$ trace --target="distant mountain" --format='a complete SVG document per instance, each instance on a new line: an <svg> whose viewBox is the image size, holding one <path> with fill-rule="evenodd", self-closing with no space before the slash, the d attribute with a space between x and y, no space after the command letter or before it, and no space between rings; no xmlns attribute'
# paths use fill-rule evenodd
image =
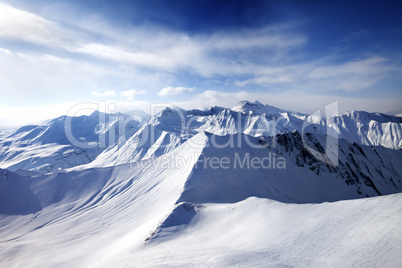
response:
<svg viewBox="0 0 402 268"><path fill-rule="evenodd" d="M98 154L111 145L118 142L122 138L127 138L134 134L140 127L140 122L133 120L128 120L124 130L120 129L119 120L127 120L128 115L120 114L104 114L99 112L95 112L88 116L70 117L64 116L48 121L41 125L30 125L21 127L10 134L0 137L0 167L15 171L19 169L41 172L42 173L63 171L64 169L79 165L93 161ZM65 127L65 121L71 119L71 134L77 144L72 143L69 139ZM81 148L83 143L87 148ZM121 131L125 132L120 134Z"/></svg>
<svg viewBox="0 0 402 268"><path fill-rule="evenodd" d="M0 266L9 267L158 266L180 266L199 262L211 266L325 266L385 266L398 267L402 265L398 245L402 232L399 225L402 220L402 165L401 134L402 118L383 114L355 111L328 118L283 110L256 102L243 101L231 109L216 106L205 110L186 110L170 107L144 121L125 114L107 114L96 112L88 116L56 118L39 125L24 126L0 138Z"/></svg>
<svg viewBox="0 0 402 268"><path fill-rule="evenodd" d="M327 124L325 118L310 117L300 113L283 111L277 108L256 102L252 103L243 101L231 109L216 106L206 110L185 110L178 108L166 108L146 122L139 131L123 143L113 145L98 155L94 161L78 168L110 166L129 163L151 158L157 157L174 149L191 137L201 132L208 132L220 136L230 134L243 133L255 137L268 137L283 133L290 133L294 131L315 134L326 135L329 128L338 134L338 138L361 145L372 146L382 146L393 149L402 148L402 118L381 114L356 111L335 116L332 123ZM307 120L313 121L306 128L302 128Z"/></svg>
<svg viewBox="0 0 402 268"><path fill-rule="evenodd" d="M327 119L284 110L257 102L240 101L234 108L213 107L206 110L185 110L177 108L167 108L149 119L145 113L131 112L138 115L134 118L124 114L104 114L106 125L101 125L99 121L100 112L96 112L89 116L72 117L72 135L80 142L87 144L91 148L82 148L71 143L68 139L64 130L65 116L51 120L41 125L25 126L7 135L0 136L0 167L15 170L20 169L41 172L59 172L69 168L80 166L84 168L119 165L157 157L170 151L179 146L189 138L200 132L207 132L217 135L222 135L242 133L256 137L268 137L283 133L297 132L326 135L329 127L340 138L359 145L378 146L394 149L402 148L402 118L383 114L355 111L337 115L327 124ZM104 139L99 147L99 135L103 135ZM123 136L119 134L121 126L125 128Z"/></svg>
<svg viewBox="0 0 402 268"><path fill-rule="evenodd" d="M339 144L339 165L334 167L316 159L303 147L300 134L296 131L277 135L275 146L272 139L253 137L243 134L216 135L209 133L198 133L172 150L155 158L112 167L87 169L65 173L42 175L21 175L5 170L0 170L0 234L3 240L3 248L0 252L3 265L10 266L29 262L30 266L40 266L45 259L48 266L57 265L64 253L68 251L68 265L80 266L90 262L100 265L106 261L116 260L119 264L128 262L127 257L137 256L131 262L139 262L137 252L152 249L152 259L143 257L142 261L151 264L158 258L159 262L178 263L162 258L167 255L165 244L182 240L180 248L191 246L200 251L200 241L207 241L209 250L231 255L234 250L244 258L250 253L258 264L264 263L260 252L268 252L279 242L285 243L280 255L283 259L292 244L286 240L297 241L304 236L303 244L309 248L318 243L326 253L335 258L349 257L345 264L367 262L372 263L379 259L359 253L348 255L353 248L352 244L365 239L365 250L377 252L381 250L377 238L364 232L368 228L386 235L386 242L395 243L393 234L399 229L395 217L400 218L400 195L380 199L348 201L333 203L310 204L315 203L370 197L400 192L402 188L402 151L379 147L374 148L350 143L342 140ZM335 245L324 237L331 236L338 237L340 232L349 238L347 244ZM307 135L314 149L321 150L325 137ZM234 249L221 246L216 240L225 242L233 240L236 245ZM273 236L272 229L281 234L281 227L286 235L277 237L274 242L268 238ZM383 262L392 257L392 253L389 249L382 258ZM363 228L362 232L349 233L350 229ZM218 164L221 159L226 159L222 167ZM299 259L291 258L286 260L294 263ZM261 163L252 159L266 159Z"/></svg>

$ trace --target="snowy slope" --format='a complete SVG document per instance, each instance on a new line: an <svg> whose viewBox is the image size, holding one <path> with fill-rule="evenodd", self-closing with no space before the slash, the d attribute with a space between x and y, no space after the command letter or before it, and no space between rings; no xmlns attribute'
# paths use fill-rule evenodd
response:
<svg viewBox="0 0 402 268"><path fill-rule="evenodd" d="M269 136L292 131L295 129L301 129L303 124L304 115L293 113L284 112L278 113L276 107L274 112L268 115L265 113L261 115L251 116L240 111L234 111L230 109L215 106L208 110L192 110L186 111L179 108L167 108L151 118L143 127L128 140L124 144L120 143L102 152L93 162L76 168L80 169L92 167L103 167L129 163L156 157L164 153L171 151L188 139L198 133L206 131L218 135L225 135L230 134L243 133L257 137L262 136Z"/></svg>
<svg viewBox="0 0 402 268"><path fill-rule="evenodd" d="M23 177L9 171L0 170L0 266L5 267L21 266L28 267L78 267L87 266L100 258L106 257L134 244L142 244L179 198L185 181L197 159L197 149L184 144L172 154L162 156L160 160L170 163L162 168L146 161L139 165L129 165L111 168L91 169L84 171L32 177ZM189 161L187 165L178 166L175 162L174 155L184 156ZM195 138L202 144L203 136Z"/></svg>
<svg viewBox="0 0 402 268"><path fill-rule="evenodd" d="M183 194L191 197L186 201L195 202L232 202L239 201L250 196L264 197L285 202L322 202L381 195L400 192L402 188L402 151L379 147L368 147L350 143L340 138L337 153L339 162L338 166L333 167L317 159L304 147L302 137L299 132L295 131L278 135L273 138L258 138L243 134L230 134L224 135L204 134L208 140L207 145L203 150L202 157L186 183L187 187ZM90 167L112 166L136 162L146 159L153 159L180 147L182 143L186 141L189 133L181 133L173 128L181 120L178 114L154 118L155 124L147 124L120 148L114 147L103 152L92 162L86 165L73 168L73 170L80 170ZM318 151L324 152L325 144L325 136L306 133L304 140ZM250 162L253 158L262 159L271 157L272 166L267 168L250 169ZM230 164L225 168L212 168L209 163L211 158L226 159ZM284 169L277 168L273 161L282 157L286 165ZM171 114L173 110L164 111ZM233 195L237 191L239 195Z"/></svg>
<svg viewBox="0 0 402 268"><path fill-rule="evenodd" d="M109 147L100 154L91 162L73 169L74 170L79 170L96 167L106 167L130 163L157 157L169 152L176 148L188 139L189 135L183 133L180 115L177 111L167 108L157 115L153 117L133 135L125 140ZM197 133L194 132L192 136Z"/></svg>
<svg viewBox="0 0 402 268"><path fill-rule="evenodd" d="M232 109L217 107L211 108L207 114L207 117L202 120L198 119L197 121L203 121L202 125L197 127L196 129L210 132L214 134L220 135L242 133L254 136L270 136L281 133L288 132L295 130L301 130L306 115L286 111L267 105L263 105L257 101L252 103L247 101L241 101ZM196 111L187 111L189 116L193 114L197 115Z"/></svg>
<svg viewBox="0 0 402 268"><path fill-rule="evenodd" d="M0 127L0 140L6 136L10 134L15 131L18 127L9 126L7 127Z"/></svg>
<svg viewBox="0 0 402 268"><path fill-rule="evenodd" d="M78 169L119 165L157 157L178 147L189 138L200 132L206 131L218 135L242 133L256 137L268 137L283 133L289 133L296 130L300 133L326 134L327 130L325 118L310 117L299 113L283 110L256 102L241 101L232 109L216 107L206 110L185 110L178 108L167 108L144 122L145 115L140 115L137 121L132 121L127 124L124 135L120 135L119 125L115 115L108 115L105 126L99 124L99 113L95 113L90 116L73 118L73 133L82 141L95 145L99 140L99 134L103 134L106 138L104 146L89 148L81 148L74 146L68 141L64 132L64 116L50 121L43 125L22 127L13 133L0 139L0 167L15 170L20 169L43 172L57 172L74 167L80 166ZM402 148L402 118L383 114L355 111L333 117L333 123L329 123L329 127L335 131L340 139L344 139L352 143L370 146L381 146L393 149ZM304 129L306 119L313 122ZM122 115L124 120L129 116Z"/></svg>
<svg viewBox="0 0 402 268"><path fill-rule="evenodd" d="M237 203L229 204L209 204L197 205L186 203L179 204L172 215L168 217L152 239L142 246L133 246L108 260L95 263L94 267L123 267L127 266L146 267L305 267L400 267L402 263L401 251L402 237L402 229L400 225L402 221L402 194L388 196L317 204L289 204L253 197Z"/></svg>
<svg viewBox="0 0 402 268"><path fill-rule="evenodd" d="M95 112L88 116L71 117L71 128L73 136L78 142L86 144L90 148L83 148L71 143L66 134L65 127L65 121L67 117L63 116L49 121L41 125L34 125L21 127L14 132L0 139L0 167L9 169L14 171L19 169L43 172L58 172L67 168L91 162L100 153L106 148L115 143L121 139L126 139L134 134L140 127L140 123L134 120L129 121L127 115L119 114L103 114L99 112ZM128 120L124 130L120 127L119 120ZM105 136L104 141L100 139L101 135Z"/></svg>
<svg viewBox="0 0 402 268"><path fill-rule="evenodd" d="M334 119L335 129L338 128L341 137L348 140L359 144L366 145L381 146L389 148L398 149L402 149L402 118L394 116L378 113L370 113L362 111L353 111L338 116Z"/></svg>
<svg viewBox="0 0 402 268"><path fill-rule="evenodd" d="M300 134L296 132L278 135L276 147L270 142L262 143L260 139L241 134L218 136L211 134L205 134L208 141L193 171L187 180L184 190L179 201L198 203L228 203L240 201L250 196L269 198L283 202L310 203L333 201L381 195L400 192L402 188L402 151L388 149L380 147L376 148L364 147L341 140L339 144L339 166L333 167L315 158L303 147ZM310 139L315 142L317 147L321 147L322 140L310 134ZM222 159L226 160L224 164L218 165Z"/></svg>
<svg viewBox="0 0 402 268"><path fill-rule="evenodd" d="M283 266L342 267L397 267L402 265L401 253L402 233L400 226L402 219L402 155L401 118L386 115L356 111L336 116L328 126L339 134L338 144L327 151L326 160L337 153L337 165L321 161L310 152L312 148L316 155L325 153L327 140L325 119L283 110L256 102L243 101L232 109L217 107L202 111L167 108L147 120L129 121L128 115L95 113L91 115L72 118L72 132L79 141L96 145L103 134L105 144L88 148L80 148L67 139L64 129L65 116L34 126L26 126L0 137L0 244L0 267L73 267L176 266L192 267L197 264L206 267L246 266L279 267ZM315 121L303 130L305 119ZM100 123L99 116L105 116L105 123Z"/></svg>
<svg viewBox="0 0 402 268"><path fill-rule="evenodd" d="M338 134L339 138L345 139L353 143L357 143L362 145L375 146L381 146L394 149L402 148L402 120L400 117L377 113L370 113L362 111L353 111L334 116L333 123L329 123L329 127L333 128ZM311 127L316 126L312 129L308 128L303 131L315 134L326 134L326 118L317 118L314 116L309 116L293 112L281 110L275 107L261 104L257 101L253 102L241 101L231 110L240 112L252 118L256 121L261 120L260 116L265 114L265 117L272 116L276 118L281 118L277 125L278 130L282 133L297 130L301 133L304 120L311 120L315 123ZM250 134L251 132L240 131L246 134Z"/></svg>
<svg viewBox="0 0 402 268"><path fill-rule="evenodd" d="M296 147L299 136L295 133L279 135L277 147L269 147L269 142L241 134L221 136L200 133L170 152L156 158L121 166L30 177L21 176L9 171L0 170L0 262L3 267L22 266L26 267L117 266L192 266L197 263L206 266L270 265L275 266L311 265L316 266L399 266L402 261L398 252L402 237L400 226L402 195L314 204L308 202L333 201L377 194L371 185L366 185L364 176L356 174L361 183L346 183L347 177L338 177L339 172L328 168L325 163L299 167L298 157L308 157ZM347 157L352 150L362 172L370 172L378 167L376 165L365 170L363 154L379 154L384 162L383 168L384 178L394 172L398 172L394 189L388 180L376 177L372 180L383 193L398 192L401 186L401 160L400 151L382 148L371 152L372 148L357 147L346 142L341 147ZM268 151L282 153L287 162L287 169L215 169L203 166L205 158L224 156L230 158L238 151L242 156L249 152L258 157L266 156ZM221 148L229 140L233 140L233 146ZM284 201L280 203L263 197ZM304 163L314 160L308 158Z"/></svg>
<svg viewBox="0 0 402 268"><path fill-rule="evenodd" d="M238 105L231 109L215 106L208 110L190 110L186 111L178 108L174 109L167 108L150 119L139 132L138 132L124 145L120 144L103 152L93 163L83 166L85 168L90 167L111 166L133 162L158 156L177 147L190 137L204 131L219 135L242 133L256 137L264 136L268 137L283 133L295 132L327 135L326 118L309 117L303 114L281 110L277 108L256 102L241 101ZM336 132L339 138L362 145L373 146L381 146L393 149L402 148L402 118L381 114L354 111L334 117L333 122L328 124L329 128ZM306 120L313 124L306 124L305 130L303 127Z"/></svg>

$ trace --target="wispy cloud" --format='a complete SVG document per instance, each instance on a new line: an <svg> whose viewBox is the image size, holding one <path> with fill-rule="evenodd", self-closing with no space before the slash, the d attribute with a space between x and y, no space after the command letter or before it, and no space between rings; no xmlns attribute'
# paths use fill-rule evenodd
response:
<svg viewBox="0 0 402 268"><path fill-rule="evenodd" d="M201 103L213 105L241 99L260 99L268 103L280 99L292 103L293 98L306 100L306 105L293 104L302 111L316 101L327 101L327 96L317 96L337 92L341 98L357 91L361 91L397 74L400 78L401 63L385 53L378 56L372 53L359 54L354 61L350 57L332 56L321 57L316 55L312 57L304 55L304 48L313 43L307 34L299 29L297 23L278 25L267 25L262 28L221 30L192 34L149 25L117 27L100 18L70 18L78 21L75 26L64 24L0 3L0 94L17 103L21 102L20 96L25 95L32 101L77 101L105 97L119 96L130 102L158 100L168 96L186 93L189 100L183 104L189 106ZM198 94L205 85L210 85L213 80L225 81L212 90ZM279 95L268 94L269 89L279 87L284 90ZM351 34L351 37L364 37L368 33L362 31ZM267 94L256 94L254 88L265 89ZM1 98L0 105L9 102L6 98ZM218 92L230 89L236 92L232 93ZM128 88L136 88L142 90L133 90L119 91ZM277 104L286 109L284 101ZM166 87L179 84L184 87ZM364 98L367 103L377 106ZM10 44L20 43L14 47ZM345 99L349 104L354 102Z"/></svg>
<svg viewBox="0 0 402 268"><path fill-rule="evenodd" d="M60 34L57 33L57 24L43 18L32 13L18 9L6 4L0 3L0 37L13 40L20 40L49 46L53 46L55 45L60 46Z"/></svg>
<svg viewBox="0 0 402 268"><path fill-rule="evenodd" d="M126 98L131 101L135 99L137 96L141 95L145 95L146 93L146 91L144 90L139 90L131 89L133 90L129 90L121 92L120 95L125 98Z"/></svg>
<svg viewBox="0 0 402 268"><path fill-rule="evenodd" d="M3 54L11 55L12 53L9 49L5 49L0 47L0 53L5 53Z"/></svg>
<svg viewBox="0 0 402 268"><path fill-rule="evenodd" d="M371 86L383 79L394 75L399 70L399 66L391 64L389 59L377 56L373 56L363 59L355 60L344 63L334 64L330 64L321 61L311 62L301 64L278 67L267 67L259 69L252 78L245 80L238 80L234 83L239 86L243 86L251 84L267 85L286 84L293 89L300 89L299 85L303 85L303 88L308 88L313 91L333 90L349 92L361 90Z"/></svg>
<svg viewBox="0 0 402 268"><path fill-rule="evenodd" d="M384 58L382 57L375 56L360 60L352 61L337 65L321 67L316 68L308 74L308 78L315 83L317 83L322 89L337 89L347 91L357 91L368 87L372 85L399 70L397 66L388 65L389 59Z"/></svg>
<svg viewBox="0 0 402 268"><path fill-rule="evenodd" d="M350 33L345 37L342 40L341 38L341 42L346 42L365 37L367 37L369 33L368 31L364 29L361 29L358 31Z"/></svg>
<svg viewBox="0 0 402 268"><path fill-rule="evenodd" d="M165 88L164 88L156 95L161 96L169 96L181 94L186 93L190 93L194 91L194 88L178 87L167 87Z"/></svg>
<svg viewBox="0 0 402 268"><path fill-rule="evenodd" d="M96 97L109 97L117 95L115 94L117 93L113 90L109 90L107 91L101 92L95 91L93 91L90 93Z"/></svg>
<svg viewBox="0 0 402 268"><path fill-rule="evenodd" d="M85 44L71 50L75 52L82 53L90 55L101 58L112 60L118 62L147 67L157 69L170 70L176 67L175 62L170 59L157 54L144 51L138 52L133 52L122 49L118 47L111 46L100 44L92 43L90 44Z"/></svg>
<svg viewBox="0 0 402 268"><path fill-rule="evenodd" d="M128 64L160 71L176 72L189 69L203 76L207 76L234 73L246 73L250 71L250 61L247 57L252 49L261 49L268 53L266 59L279 55L288 50L304 44L307 40L304 35L292 33L291 27L269 27L252 30L243 30L230 33L224 32L217 32L192 36L179 32L170 32L163 29L155 29L151 31L141 28L132 28L123 33L118 33L112 29L101 30L94 27L97 35L105 36L101 44L92 35L70 30L64 25L53 22L29 12L23 11L4 4L0 4L0 37L8 39L14 39L26 42L55 48L61 51L90 56L97 58L109 60L122 64Z"/></svg>
<svg viewBox="0 0 402 268"><path fill-rule="evenodd" d="M43 59L46 61L54 62L57 63L66 64L71 60L69 59L68 59L57 57L53 55L46 54L42 56L42 60Z"/></svg>

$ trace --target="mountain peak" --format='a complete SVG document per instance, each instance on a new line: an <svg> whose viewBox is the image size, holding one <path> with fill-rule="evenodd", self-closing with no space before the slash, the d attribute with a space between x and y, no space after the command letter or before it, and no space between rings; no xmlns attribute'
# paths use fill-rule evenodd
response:
<svg viewBox="0 0 402 268"><path fill-rule="evenodd" d="M233 111L240 112L250 115L253 114L265 114L278 113L283 111L275 107L269 105L265 105L256 100L257 101L252 102L245 100L243 101L239 101L236 106L232 108Z"/></svg>
<svg viewBox="0 0 402 268"><path fill-rule="evenodd" d="M242 100L244 101L238 101L237 105L235 106L245 106L249 105L256 106L263 106L265 105L260 102L256 100L253 102L246 100Z"/></svg>
<svg viewBox="0 0 402 268"><path fill-rule="evenodd" d="M151 125L155 126L159 125L161 127L165 130L176 132L182 125L184 118L184 114L186 114L186 111L182 109L175 107L166 107L161 111L157 114L152 117L149 121Z"/></svg>

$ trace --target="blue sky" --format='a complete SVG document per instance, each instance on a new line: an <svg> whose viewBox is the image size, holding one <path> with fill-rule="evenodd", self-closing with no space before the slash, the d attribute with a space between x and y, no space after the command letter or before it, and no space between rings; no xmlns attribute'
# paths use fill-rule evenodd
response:
<svg viewBox="0 0 402 268"><path fill-rule="evenodd" d="M0 124L19 124L65 114L74 104L102 100L114 103L122 111L148 108L150 103L172 103L185 108L204 108L215 105L233 107L238 100L256 100L285 109L310 113L338 99L341 112L354 109L385 112L402 109L402 4L398 1L180 1L105 1L18 0L0 1Z"/></svg>

